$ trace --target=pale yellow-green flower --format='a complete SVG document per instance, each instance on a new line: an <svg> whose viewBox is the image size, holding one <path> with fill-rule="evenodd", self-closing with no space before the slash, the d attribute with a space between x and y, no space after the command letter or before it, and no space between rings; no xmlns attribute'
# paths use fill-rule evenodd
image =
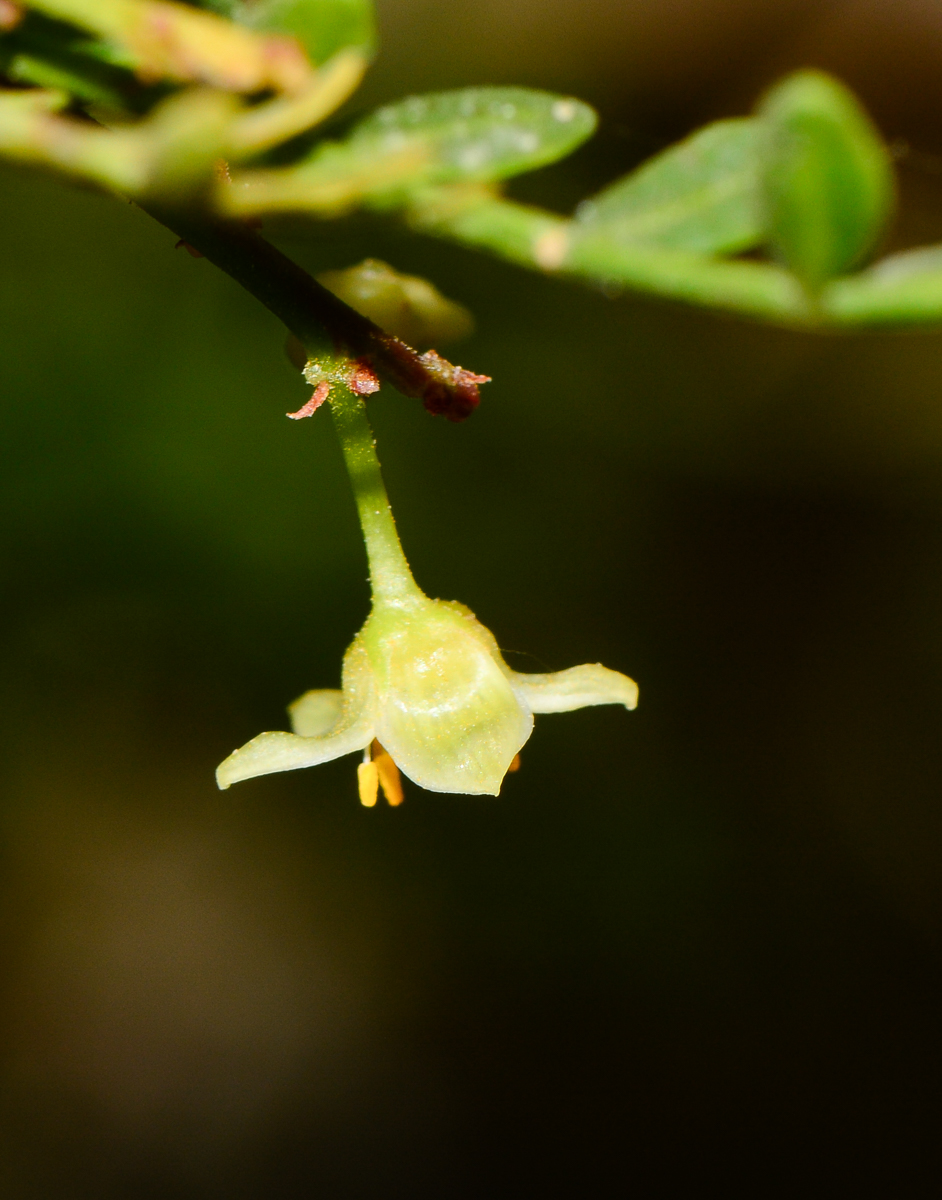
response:
<svg viewBox="0 0 942 1200"><path fill-rule="evenodd" d="M434 792L498 795L502 780L531 733L534 713L563 712L591 705L616 703L634 709L639 691L632 679L594 663L550 674L520 674L506 664L491 633L460 603L431 600L417 591L394 602L376 602L368 620L347 651L343 665L342 690L317 690L306 693L289 708L294 732L264 732L233 753L219 766L216 777L221 788L254 776L316 765L356 751L367 751L376 739L411 781Z"/></svg>
<svg viewBox="0 0 942 1200"><path fill-rule="evenodd" d="M392 805L402 800L397 767L418 785L436 792L495 795L532 730L534 713L567 711L591 705L617 703L634 709L639 691L632 679L594 663L551 674L519 674L507 666L491 633L461 604L428 599L415 582L396 533L361 395L363 390L358 362L308 363L306 377L331 387L330 406L353 487L369 562L374 607L344 658L341 690L308 691L289 707L294 732L264 732L233 753L216 770L220 788L250 777L320 764L360 750L365 754L357 773L361 802L373 806L380 785Z"/></svg>

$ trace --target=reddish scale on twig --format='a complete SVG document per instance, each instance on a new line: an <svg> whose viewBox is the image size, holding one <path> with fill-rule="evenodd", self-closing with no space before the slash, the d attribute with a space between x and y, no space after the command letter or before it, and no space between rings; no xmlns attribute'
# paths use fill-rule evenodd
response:
<svg viewBox="0 0 942 1200"><path fill-rule="evenodd" d="M349 384L351 391L360 396L370 395L380 390L380 382L374 370L366 358L360 358L355 362Z"/></svg>
<svg viewBox="0 0 942 1200"><path fill-rule="evenodd" d="M490 381L490 377L477 374L452 364L432 350L420 355L405 343L387 334L382 339L382 368L396 387L405 394L422 399L425 409L433 415L445 415L449 420L460 422L470 416L480 402L479 385Z"/></svg>
<svg viewBox="0 0 942 1200"><path fill-rule="evenodd" d="M477 374L455 365L440 356L433 349L420 356L420 361L425 365L433 379L423 392L423 405L431 415L443 415L455 422L467 419L480 403L479 385L491 381L491 377Z"/></svg>
<svg viewBox="0 0 942 1200"><path fill-rule="evenodd" d="M329 395L330 385L326 380L318 384L311 398L296 412L286 414L287 417L293 420L298 420L310 417L322 405Z"/></svg>
<svg viewBox="0 0 942 1200"><path fill-rule="evenodd" d="M379 378L385 379L404 395L421 399L427 412L459 422L470 416L480 403L479 386L491 378L454 365L433 350L422 354L354 310L316 282L306 272L242 222L231 223L213 222L197 228L194 240L206 256L263 301L291 329L296 330L298 312L303 313L302 327L306 329L318 324L333 338L335 356L355 360L354 379L342 381L362 396L378 391ZM177 226L177 220L166 220L168 227ZM189 239L182 239L180 244L190 248ZM259 291L259 280L269 285Z"/></svg>

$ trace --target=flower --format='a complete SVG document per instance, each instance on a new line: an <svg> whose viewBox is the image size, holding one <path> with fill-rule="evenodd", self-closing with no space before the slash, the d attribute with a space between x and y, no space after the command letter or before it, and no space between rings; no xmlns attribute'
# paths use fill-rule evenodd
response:
<svg viewBox="0 0 942 1200"><path fill-rule="evenodd" d="M638 688L631 678L597 664L588 664L549 674L520 674L506 665L493 636L463 604L429 599L416 589L414 594L394 602L378 602L343 658L342 689L308 691L289 707L294 732L265 732L234 752L216 770L220 789L254 776L316 765L353 752L368 750L375 740L412 781L433 792L498 795L502 780L531 733L534 713L563 712L591 705L619 703L632 710L637 704Z"/></svg>

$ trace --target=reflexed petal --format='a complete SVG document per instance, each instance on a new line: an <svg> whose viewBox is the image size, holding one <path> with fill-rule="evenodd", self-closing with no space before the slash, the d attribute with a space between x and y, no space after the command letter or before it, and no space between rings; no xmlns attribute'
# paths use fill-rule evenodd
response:
<svg viewBox="0 0 942 1200"><path fill-rule="evenodd" d="M510 677L514 687L520 692L533 713L565 712L588 706L607 704L622 704L628 709L635 709L638 701L638 686L631 678L597 664L586 664L549 674L528 674L512 672Z"/></svg>
<svg viewBox="0 0 942 1200"><path fill-rule="evenodd" d="M344 658L342 705L338 720L328 734L321 736L305 736L284 732L269 732L259 735L229 756L217 770L217 783L221 789L226 789L233 783L260 775L317 765L365 748L374 738L375 706L372 673L368 659L362 648L355 642Z"/></svg>
<svg viewBox="0 0 942 1200"><path fill-rule="evenodd" d="M318 765L363 748L372 738L372 727L365 731L359 728L346 729L339 733L323 737L302 737L288 732L270 732L262 733L234 752L217 768L216 777L219 788L226 789L233 783L261 775Z"/></svg>
<svg viewBox="0 0 942 1200"><path fill-rule="evenodd" d="M315 737L322 736L330 732L338 722L342 709L343 691L335 689L321 689L307 692L288 706L293 732L303 737Z"/></svg>

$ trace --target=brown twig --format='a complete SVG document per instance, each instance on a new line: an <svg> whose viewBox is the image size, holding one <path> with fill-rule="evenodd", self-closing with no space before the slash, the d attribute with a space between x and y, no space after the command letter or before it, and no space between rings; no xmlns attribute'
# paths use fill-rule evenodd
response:
<svg viewBox="0 0 942 1200"><path fill-rule="evenodd" d="M379 375L404 395L421 399L428 412L459 422L471 414L480 402L479 385L490 379L450 363L432 351L421 354L345 304L254 230L241 223L191 217L186 214L145 205L147 211L181 239L240 284L283 322L313 356L329 354L365 360Z"/></svg>

